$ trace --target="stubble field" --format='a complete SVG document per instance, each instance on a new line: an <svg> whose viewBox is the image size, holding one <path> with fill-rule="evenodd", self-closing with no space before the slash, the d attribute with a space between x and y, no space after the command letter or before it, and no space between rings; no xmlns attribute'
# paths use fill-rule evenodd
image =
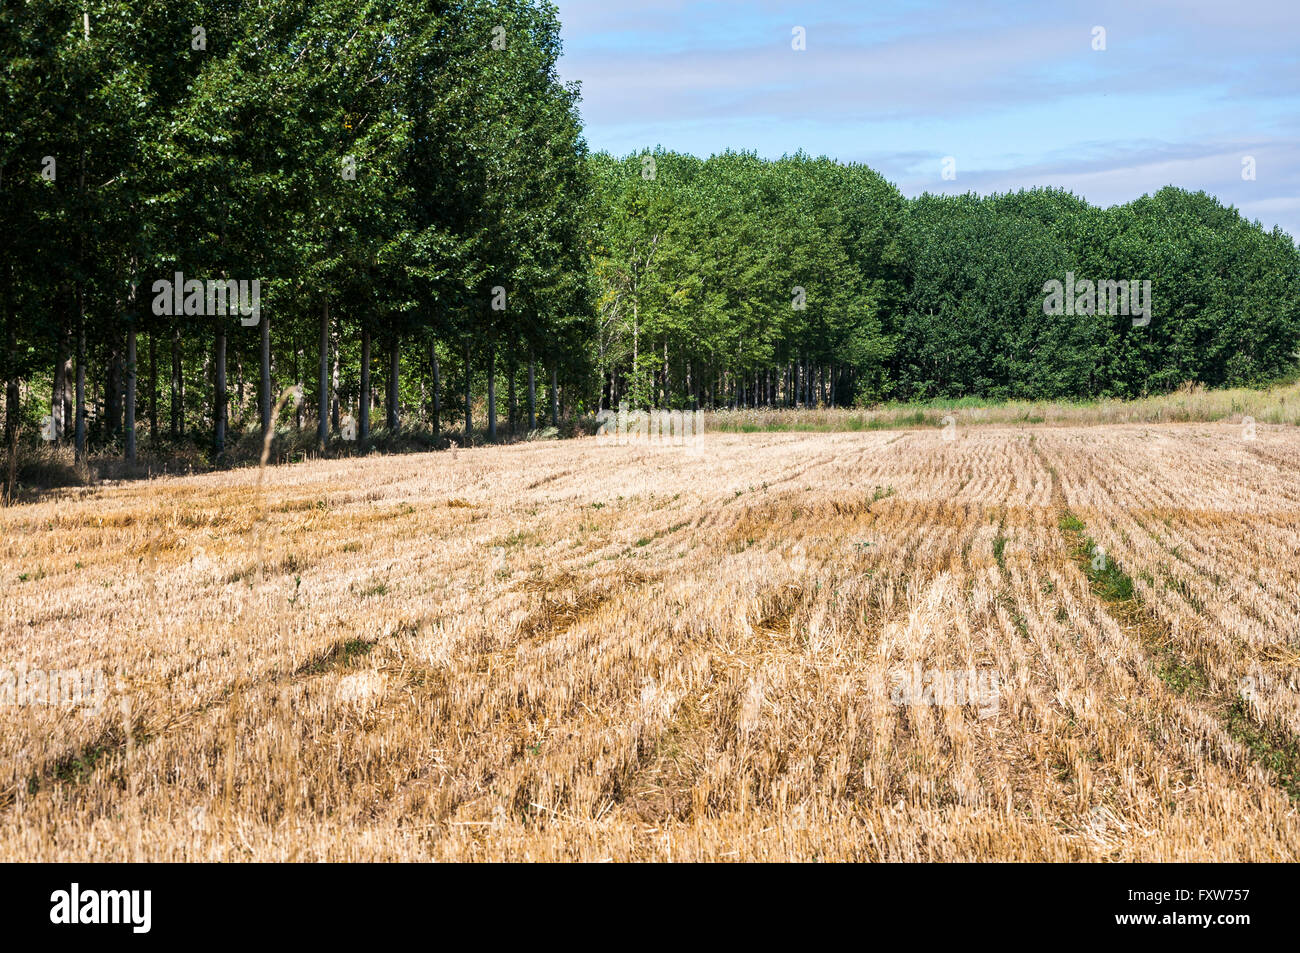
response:
<svg viewBox="0 0 1300 953"><path fill-rule="evenodd" d="M102 487L0 511L0 670L104 672L105 696L78 706L0 697L0 860L578 859L583 860L1297 860L1300 844L1300 432L1290 427L1192 424L995 428L848 433L706 434L696 447L605 446L588 439L303 464L255 470Z"/></svg>

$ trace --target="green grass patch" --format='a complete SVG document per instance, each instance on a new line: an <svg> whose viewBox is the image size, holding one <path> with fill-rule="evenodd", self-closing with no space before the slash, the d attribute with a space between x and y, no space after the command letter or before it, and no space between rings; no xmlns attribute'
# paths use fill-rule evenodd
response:
<svg viewBox="0 0 1300 953"><path fill-rule="evenodd" d="M1083 533L1085 526L1081 520L1073 514L1067 510L1061 516L1058 523L1060 529L1068 535L1072 534L1077 535Z"/></svg>
<svg viewBox="0 0 1300 953"><path fill-rule="evenodd" d="M1300 743L1288 733L1262 726L1250 716L1246 702L1238 696L1223 717L1225 726L1230 736L1248 748L1261 763L1277 777L1280 785L1293 801L1300 802Z"/></svg>
<svg viewBox="0 0 1300 953"><path fill-rule="evenodd" d="M1067 510L1060 518L1060 526L1073 547L1074 557L1089 580L1094 592L1122 618L1136 627L1144 647L1151 657L1154 670L1162 681L1181 696L1205 697L1211 694L1211 683L1207 672L1199 663L1180 652L1165 624L1144 602L1135 589L1132 578L1107 554L1104 560L1094 560L1095 544L1084 533L1085 525ZM1220 711L1219 717L1229 735L1248 749L1256 760L1273 774L1279 785L1293 801L1300 802L1300 742L1289 732L1278 727L1260 724L1251 717L1245 701L1234 694L1226 709Z"/></svg>
<svg viewBox="0 0 1300 953"><path fill-rule="evenodd" d="M305 664L295 671L295 676L321 674L336 668L348 667L356 660L369 654L373 649L375 643L358 638L352 638L336 644L312 661Z"/></svg>

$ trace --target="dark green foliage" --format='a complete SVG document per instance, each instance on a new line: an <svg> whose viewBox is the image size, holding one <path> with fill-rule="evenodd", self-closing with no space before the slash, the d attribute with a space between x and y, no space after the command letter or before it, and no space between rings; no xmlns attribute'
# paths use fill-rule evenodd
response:
<svg viewBox="0 0 1300 953"><path fill-rule="evenodd" d="M259 438L271 401L286 385L303 384L303 402L291 421L314 431L317 407L327 410L323 436L333 449L342 416L361 416L361 338L371 338L370 391L385 411L419 421L433 402L432 358L440 358L442 391L479 382L490 354L510 354L496 365L522 383L530 350L541 360L543 397L556 365L572 411L583 372L591 309L587 276L587 160L576 110L577 93L558 81L559 23L545 0L249 2L245 0L112 0L87 6L67 0L34 0L0 12L0 214L0 372L21 387L21 401L5 400L29 443L38 443L41 418L65 404L51 399L66 361L85 370L86 454L128 449L127 382L136 384L136 426L151 453L167 456L177 441L200 445L216 464ZM152 283L181 271L190 279L259 279L271 380L262 380L262 330L230 316L154 314ZM59 443L72 443L75 395L68 393L69 421ZM494 286L506 288L507 310L489 308ZM47 154L56 161L53 180L40 176ZM85 329L84 357L76 358L78 332Z"/></svg>
<svg viewBox="0 0 1300 953"><path fill-rule="evenodd" d="M1187 381L1222 386L1262 384L1292 371L1300 338L1300 253L1286 234L1265 232L1207 195L1170 187L1123 206L1099 210L1066 191L1037 189L987 197L924 195L909 202L870 169L797 155L772 162L731 152L704 160L660 150L620 160L594 156L599 206L595 267L600 289L601 334L595 346L606 401L628 397L635 403L746 405L983 399L1065 399L1136 396L1175 389ZM1091 282L1150 282L1150 322L1138 327L1128 313L1044 313L1047 281L1066 282L1068 273ZM793 287L806 291L806 309L792 308ZM652 158L654 178L643 175Z"/></svg>
<svg viewBox="0 0 1300 953"><path fill-rule="evenodd" d="M920 399L933 396L1044 399L1136 396L1172 390L1187 382L1224 386L1260 384L1288 372L1295 362L1300 333L1300 255L1291 239L1279 231L1267 233L1208 195L1167 187L1156 194L1105 210L1093 208L1067 192L1038 189L988 197L924 195L910 204L903 242L910 271L908 302L896 319L902 345L892 369L898 396ZM1065 280L1068 272L1088 281L1151 281L1151 323L1135 328L1131 315L1044 314L1045 283Z"/></svg>

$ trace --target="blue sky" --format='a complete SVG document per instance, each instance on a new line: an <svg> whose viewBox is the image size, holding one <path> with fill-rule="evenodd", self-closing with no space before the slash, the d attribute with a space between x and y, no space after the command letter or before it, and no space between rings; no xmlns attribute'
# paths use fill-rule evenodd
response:
<svg viewBox="0 0 1300 953"><path fill-rule="evenodd" d="M798 150L871 165L910 196L928 192L1003 191L1042 185L1067 188L1101 206L1124 202L1169 184L1208 191L1270 229L1276 223L1300 240L1300 0L1005 0L998 2L943 0L658 0L556 0L563 26L562 79L581 81L586 138L593 149L625 154L657 145L705 156L731 147L774 157ZM795 25L806 31L806 51L790 48ZM1241 176L1244 156L1254 157L1255 180ZM942 179L942 161L955 159L956 179ZM1105 50L1093 50L1096 26L1105 28Z"/></svg>

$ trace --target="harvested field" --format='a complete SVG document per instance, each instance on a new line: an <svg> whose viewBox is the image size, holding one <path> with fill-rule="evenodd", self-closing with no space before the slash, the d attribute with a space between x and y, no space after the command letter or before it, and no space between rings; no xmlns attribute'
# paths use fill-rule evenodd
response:
<svg viewBox="0 0 1300 953"><path fill-rule="evenodd" d="M1300 849L1300 430L1260 424L1252 441L1238 424L1004 428L823 433L707 434L696 447L605 446L588 439L295 465L240 471L80 490L0 511L0 670L102 672L107 686L87 704L4 703L0 750L0 860L566 860L1292 860Z"/></svg>

